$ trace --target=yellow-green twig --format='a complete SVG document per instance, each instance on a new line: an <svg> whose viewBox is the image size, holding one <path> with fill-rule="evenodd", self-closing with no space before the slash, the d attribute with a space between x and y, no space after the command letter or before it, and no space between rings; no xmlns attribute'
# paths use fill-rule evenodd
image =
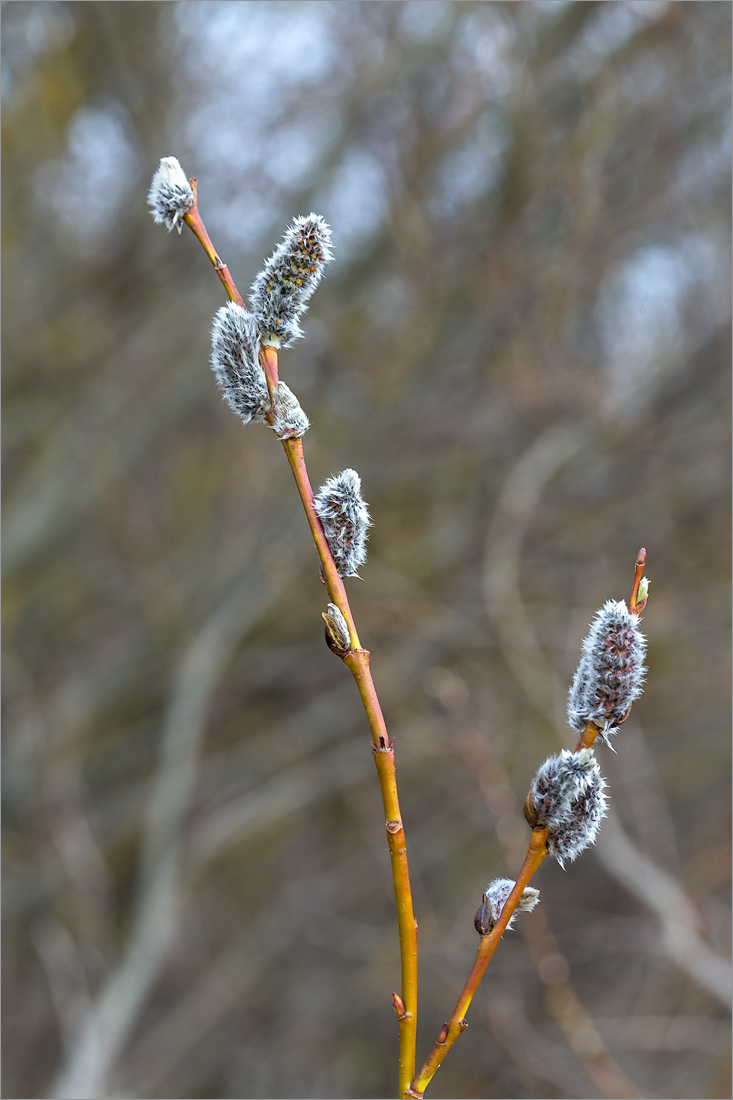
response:
<svg viewBox="0 0 733 1100"><path fill-rule="evenodd" d="M417 1014L417 925L414 916L404 829L398 799L393 745L389 738L369 666L369 652L362 648L342 579L339 575L320 520L315 509L314 498L307 471L301 439L284 439L282 444L291 468L321 564L322 573L330 599L341 611L349 629L350 651L342 658L355 679L370 726L373 752L385 811L386 829L397 909L401 962L402 995L392 994L399 1025L399 1098L406 1096L415 1071L415 1053ZM183 218L202 245L223 285L230 300L246 308L226 265L222 261L213 245L195 204ZM278 359L274 347L262 347L260 356L271 400L278 377ZM196 199L196 179L191 179L191 185Z"/></svg>

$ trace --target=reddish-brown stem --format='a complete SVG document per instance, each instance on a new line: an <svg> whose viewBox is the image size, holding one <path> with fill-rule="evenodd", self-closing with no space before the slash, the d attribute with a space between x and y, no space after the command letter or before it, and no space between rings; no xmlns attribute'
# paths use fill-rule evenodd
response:
<svg viewBox="0 0 733 1100"><path fill-rule="evenodd" d="M449 1050L468 1025L465 1016L489 962L528 883L547 853L546 845L548 833L548 828L534 828L532 832L527 854L514 886L492 931L481 939L474 965L449 1021L443 1027L429 1056L407 1092L406 1097L422 1098L425 1090Z"/></svg>
<svg viewBox="0 0 733 1100"><path fill-rule="evenodd" d="M279 379L278 366L278 360L276 350L272 347L269 346L260 348L260 359L266 378L271 405L274 405L273 392L275 387Z"/></svg>
<svg viewBox="0 0 733 1100"><path fill-rule="evenodd" d="M194 233L202 245L225 289L230 300L235 302L246 309L244 301L237 289L227 267L219 257L211 241L198 211L198 207L194 205L184 216L184 220ZM192 187L195 183L195 179L191 179Z"/></svg>
<svg viewBox="0 0 733 1100"><path fill-rule="evenodd" d="M591 747L600 731L598 726L589 721L585 728L580 734L574 751L577 753L582 749Z"/></svg>
<svg viewBox="0 0 733 1100"><path fill-rule="evenodd" d="M323 578L331 601L339 608L347 624L350 640L350 650L343 658L355 679L370 726L374 756L384 806L398 918L402 979L402 998L393 993L393 1001L399 1024L399 1098L406 1096L414 1074L417 1013L417 924L414 917L405 839L397 791L393 745L390 741L369 666L369 651L362 649L342 579L339 575L320 520L315 509L314 498L305 463L301 439L284 439L282 443L291 468L320 560ZM229 299L246 308L227 267L221 261L210 239L195 204L183 218L199 240L223 283ZM278 378L278 360L276 350L268 346L260 349L260 360L266 377L271 405ZM196 180L192 178L191 183L196 200ZM267 419L271 423L274 415L269 412Z"/></svg>
<svg viewBox="0 0 733 1100"><path fill-rule="evenodd" d="M645 605L646 600L639 602L638 599L639 588L642 578L646 562L646 549L642 547L639 551L636 561L634 579L632 587L632 591L629 603L629 611L632 613L639 613Z"/></svg>
<svg viewBox="0 0 733 1100"><path fill-rule="evenodd" d="M314 497L306 467L301 439L284 439L282 445L290 465L321 564L323 575L330 600L338 607L345 619L349 630L351 650L360 650L361 646L343 582L338 572L320 520L315 509Z"/></svg>

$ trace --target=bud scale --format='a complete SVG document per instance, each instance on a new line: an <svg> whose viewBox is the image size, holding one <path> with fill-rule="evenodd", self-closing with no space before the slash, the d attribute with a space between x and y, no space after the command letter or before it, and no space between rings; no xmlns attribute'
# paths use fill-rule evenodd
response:
<svg viewBox="0 0 733 1100"><path fill-rule="evenodd" d="M484 892L481 905L474 919L474 925L481 936L489 934L497 922L510 895L515 885L515 881L507 878L498 878L491 881ZM539 890L529 886L524 889L516 907L506 926L507 930L512 927L516 915L520 912L531 912L539 902Z"/></svg>

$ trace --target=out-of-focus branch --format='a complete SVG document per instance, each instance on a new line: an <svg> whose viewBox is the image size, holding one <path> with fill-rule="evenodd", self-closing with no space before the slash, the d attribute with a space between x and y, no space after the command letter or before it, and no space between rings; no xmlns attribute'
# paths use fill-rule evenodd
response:
<svg viewBox="0 0 733 1100"><path fill-rule="evenodd" d="M588 433L579 425L560 421L551 425L523 454L507 476L487 536L483 573L483 592L487 610L500 642L503 656L526 695L544 720L548 720L548 707L566 694L540 647L522 600L519 581L522 544L545 487L562 467L579 453L589 441Z"/></svg>
<svg viewBox="0 0 733 1100"><path fill-rule="evenodd" d="M140 1007L158 975L174 931L182 899L181 879L184 827L196 776L198 755L212 694L235 647L264 611L270 599L266 591L254 588L250 579L224 600L189 646L180 663L174 681L164 723L160 759L147 810L142 847L139 893L125 950L115 969L110 973L72 1044L52 1090L52 1096L72 1100L91 1100L106 1094L108 1074L129 1034Z"/></svg>
<svg viewBox="0 0 733 1100"><path fill-rule="evenodd" d="M596 855L606 871L643 903L658 918L662 933L660 949L671 961L728 1009L733 1001L733 974L729 963L704 940L699 930L700 919L695 907L676 879L657 865L636 847L622 826L616 814L611 814L600 833L596 848Z"/></svg>

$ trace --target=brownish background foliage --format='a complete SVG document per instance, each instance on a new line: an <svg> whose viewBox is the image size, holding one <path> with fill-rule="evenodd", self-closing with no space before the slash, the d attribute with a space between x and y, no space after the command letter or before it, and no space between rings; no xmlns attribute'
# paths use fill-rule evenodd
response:
<svg viewBox="0 0 733 1100"><path fill-rule="evenodd" d="M726 3L93 3L3 4L3 213L5 457L4 1095L20 1097L375 1097L395 1095L398 956L387 849L366 724L350 677L322 643L323 587L284 455L267 429L240 425L219 399L207 365L209 324L223 291L195 240L153 226L144 198L159 157L174 154L198 181L202 216L243 291L295 213L321 212L333 227L336 256L304 322L308 337L281 357L281 371L313 419L305 444L314 485L347 465L359 470L374 520L368 564L348 589L396 747L421 942L421 1058L452 1008L476 951L472 917L489 877L515 872L527 838L519 804L541 759L574 739L564 723L564 697L590 617L605 599L627 596L638 546L649 549L649 687L617 740L618 756L599 749L614 807L596 848L564 873L548 860L538 875L543 904L502 943L471 1011L470 1026L429 1092L434 1097L729 1097L729 709L730 5Z"/></svg>

